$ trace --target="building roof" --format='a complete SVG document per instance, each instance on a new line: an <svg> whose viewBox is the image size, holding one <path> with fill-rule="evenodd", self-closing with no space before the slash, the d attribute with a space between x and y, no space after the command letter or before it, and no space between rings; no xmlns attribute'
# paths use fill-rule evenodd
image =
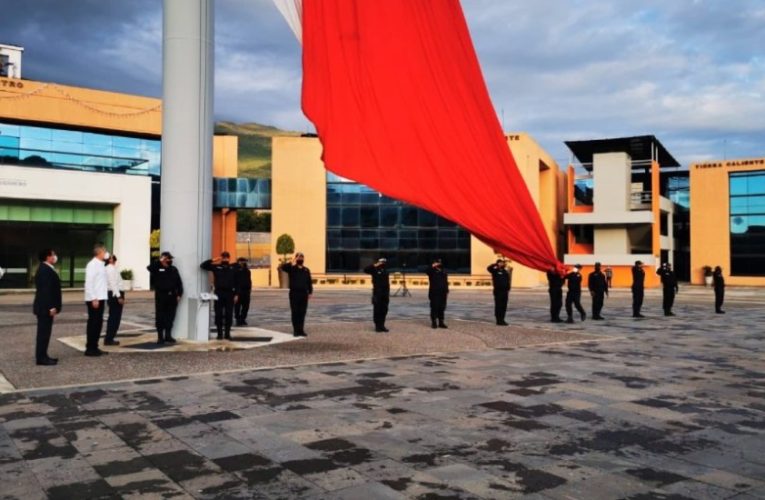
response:
<svg viewBox="0 0 765 500"><path fill-rule="evenodd" d="M565 141L566 144L580 163L590 169L593 161L593 154L604 153L623 152L628 154L635 161L652 160L652 146L656 147L658 164L662 167L680 167L679 163L667 150L655 136L651 135L639 136L577 141Z"/></svg>

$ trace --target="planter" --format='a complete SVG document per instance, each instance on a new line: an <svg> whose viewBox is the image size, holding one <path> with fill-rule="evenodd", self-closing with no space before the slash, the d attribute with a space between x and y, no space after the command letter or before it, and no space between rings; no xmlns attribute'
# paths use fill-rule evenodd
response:
<svg viewBox="0 0 765 500"><path fill-rule="evenodd" d="M712 285L713 283L713 276L706 276L704 277L705 285L708 287Z"/></svg>
<svg viewBox="0 0 765 500"><path fill-rule="evenodd" d="M133 286L133 280L122 280L122 283L124 291L131 291Z"/></svg>
<svg viewBox="0 0 765 500"><path fill-rule="evenodd" d="M288 288L289 284L289 275L285 272L281 270L278 271L279 281L279 288L284 289L284 288Z"/></svg>

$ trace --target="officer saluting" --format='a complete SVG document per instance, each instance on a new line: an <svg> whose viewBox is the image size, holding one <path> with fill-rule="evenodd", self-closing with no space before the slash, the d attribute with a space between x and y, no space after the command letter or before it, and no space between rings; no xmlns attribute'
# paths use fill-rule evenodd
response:
<svg viewBox="0 0 765 500"><path fill-rule="evenodd" d="M155 321L158 337L158 344L169 343L174 343L176 339L172 338L172 329L175 317L177 305L183 294L183 287L181 278L177 268L173 266L173 255L169 252L163 252L159 260L151 263L147 268L150 273L155 293Z"/></svg>
<svg viewBox="0 0 765 500"><path fill-rule="evenodd" d="M580 264L576 264L573 271L569 272L565 277L568 283L568 288L565 305L567 314L567 323L574 323L573 316L573 310L572 305L576 307L577 311L580 313L582 322L586 319L586 314L584 309L581 304L581 285L583 277L580 272L582 267Z"/></svg>
<svg viewBox="0 0 765 500"><path fill-rule="evenodd" d="M605 319L601 315L604 302L604 297L608 295L608 282L606 276L601 270L601 262L596 262L594 266L594 271L589 274L588 279L588 286L592 299L593 320L601 320Z"/></svg>
<svg viewBox="0 0 765 500"><path fill-rule="evenodd" d="M219 259L208 259L201 264L199 268L213 273L215 294L217 298L214 306L217 335L218 340L224 339L231 340L230 334L233 316L233 309L234 305L238 300L236 268L230 264L230 255L227 251L223 251Z"/></svg>
<svg viewBox="0 0 765 500"><path fill-rule="evenodd" d="M554 266L547 271L548 289L550 300L550 308L551 322L556 323L561 323L560 312L563 304L562 295L562 289L565 277L561 276L556 267Z"/></svg>
<svg viewBox="0 0 765 500"><path fill-rule="evenodd" d="M289 296L293 328L295 337L306 337L307 335L304 330L305 317L307 312L308 301L313 292L312 277L309 269L304 266L304 257L303 253L298 252L290 263L285 263L279 268L289 275Z"/></svg>
<svg viewBox="0 0 765 500"><path fill-rule="evenodd" d="M495 314L496 324L500 326L507 326L508 324L505 319L511 285L511 271L506 270L506 261L503 259L499 259L494 263L487 267L487 271L491 274L492 278L494 300L495 306Z"/></svg>
<svg viewBox="0 0 765 500"><path fill-rule="evenodd" d="M364 268L364 272L372 276L373 290L372 298L373 310L373 317L376 332L386 332L390 331L385 327L385 322L388 311L390 292L389 273L386 268L387 260L381 257L377 262Z"/></svg>
<svg viewBox="0 0 765 500"><path fill-rule="evenodd" d="M675 295L679 289L677 279L670 263L663 263L661 267L655 273L660 276L663 290L663 307L665 316L674 316L672 309L674 303Z"/></svg>
<svg viewBox="0 0 765 500"><path fill-rule="evenodd" d="M632 317L635 318L645 318L641 313L641 309L644 297L644 290L645 272L642 266L642 261L638 260L632 268L632 285L631 287L633 300L632 303L633 313Z"/></svg>
<svg viewBox="0 0 765 500"><path fill-rule="evenodd" d="M448 276L446 272L443 268L441 259L435 259L430 268L425 269L425 273L429 279L429 291L428 295L430 302L430 315L433 329L440 328L448 328L444 321L444 316L447 303L448 289Z"/></svg>

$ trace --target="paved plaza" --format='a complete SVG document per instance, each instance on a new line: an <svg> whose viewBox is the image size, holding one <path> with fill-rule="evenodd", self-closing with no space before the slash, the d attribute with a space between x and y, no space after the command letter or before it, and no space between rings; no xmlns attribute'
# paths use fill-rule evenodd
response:
<svg viewBox="0 0 765 500"><path fill-rule="evenodd" d="M33 324L23 297L0 297L0 334L5 339L0 368L15 390L0 396L0 498L325 498L370 499L405 498L670 499L765 498L765 292L730 289L726 315L714 315L709 290L682 288L674 318L659 316L659 295L648 293L645 320L631 320L627 292L615 291L603 310L607 321L557 325L546 323L546 295L543 290L513 291L509 319L513 327L491 325L491 297L488 291L459 291L451 294L446 331L428 329L425 292L416 289L412 298L393 298L391 335L372 334L368 291L318 291L309 313L309 339L242 351L166 353L116 353L93 360L55 339L50 352L62 360L58 367L35 367L32 362ZM255 291L253 324L266 330L287 331L285 295L279 291ZM84 307L72 297L55 329L57 338L84 332ZM150 301L137 295L126 312L127 328L139 330L151 324Z"/></svg>

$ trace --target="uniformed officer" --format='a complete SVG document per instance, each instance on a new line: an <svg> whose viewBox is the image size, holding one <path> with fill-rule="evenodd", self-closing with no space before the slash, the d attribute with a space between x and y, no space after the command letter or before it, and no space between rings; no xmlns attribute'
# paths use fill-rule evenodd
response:
<svg viewBox="0 0 765 500"><path fill-rule="evenodd" d="M586 319L586 313L581 304L581 289L582 279L581 270L582 266L580 264L576 264L573 270L566 275L565 278L568 288L565 304L567 316L566 323L574 323L573 316L573 310L572 306L575 306L581 317L582 322Z"/></svg>
<svg viewBox="0 0 765 500"><path fill-rule="evenodd" d="M677 279L670 263L663 263L661 266L656 272L660 277L663 291L663 308L665 316L674 316L672 309L674 302L675 296L679 289Z"/></svg>
<svg viewBox="0 0 765 500"><path fill-rule="evenodd" d="M444 321L445 310L447 305L448 287L448 277L447 273L443 268L441 259L435 259L431 265L425 272L429 279L429 290L428 295L430 302L430 309L431 325L433 329L438 328L448 328Z"/></svg>
<svg viewBox="0 0 765 500"><path fill-rule="evenodd" d="M155 321L158 337L158 344L169 343L176 343L172 335L172 329L175 317L177 305L183 294L183 287L181 278L177 268L173 266L173 255L169 252L163 252L159 260L151 263L147 268L150 274L155 293Z"/></svg>
<svg viewBox="0 0 765 500"><path fill-rule="evenodd" d="M551 322L556 323L561 323L560 312L563 305L562 290L564 279L554 265L547 271L548 289L550 300L550 308Z"/></svg>
<svg viewBox="0 0 765 500"><path fill-rule="evenodd" d="M632 283L631 287L632 295L632 300L633 318L644 318L641 312L644 296L644 289L645 273L642 261L638 260L632 268Z"/></svg>
<svg viewBox="0 0 765 500"><path fill-rule="evenodd" d="M487 270L492 276L493 291L495 308L495 314L496 324L500 326L507 326L508 324L505 319L511 285L511 273L512 269L508 270L504 259L498 259L495 263L488 266Z"/></svg>
<svg viewBox="0 0 765 500"><path fill-rule="evenodd" d="M248 260L241 256L238 260L236 270L236 284L238 299L234 306L234 314L236 321L236 326L243 326L247 325L247 318L249 310L252 288L251 272L248 266Z"/></svg>
<svg viewBox="0 0 765 500"><path fill-rule="evenodd" d="M385 323L389 305L390 291L389 273L387 269L387 260L381 257L378 261L364 268L364 272L372 276L373 290L372 296L373 312L373 318L376 332L388 332Z"/></svg>
<svg viewBox="0 0 765 500"><path fill-rule="evenodd" d="M725 283L721 266L716 266L713 273L713 283L715 298L715 312L718 314L726 314L722 307L724 299Z"/></svg>
<svg viewBox="0 0 765 500"><path fill-rule="evenodd" d="M200 264L200 268L213 273L215 295L218 296L214 306L215 316L215 322L218 340L224 339L231 340L230 332L232 325L234 304L238 301L236 272L236 267L230 264L230 255L227 251L223 251L219 259L209 259Z"/></svg>
<svg viewBox="0 0 765 500"><path fill-rule="evenodd" d="M304 266L304 253L297 252L290 263L285 263L279 268L289 275L289 296L293 329L295 337L306 337L307 335L304 329L305 318L307 311L308 302L313 292L312 277L309 269Z"/></svg>
<svg viewBox="0 0 765 500"><path fill-rule="evenodd" d="M608 296L608 283L607 278L601 269L601 262L596 262L594 266L594 271L588 275L588 287L592 300L592 320L603 320L601 313L604 303L605 296Z"/></svg>

